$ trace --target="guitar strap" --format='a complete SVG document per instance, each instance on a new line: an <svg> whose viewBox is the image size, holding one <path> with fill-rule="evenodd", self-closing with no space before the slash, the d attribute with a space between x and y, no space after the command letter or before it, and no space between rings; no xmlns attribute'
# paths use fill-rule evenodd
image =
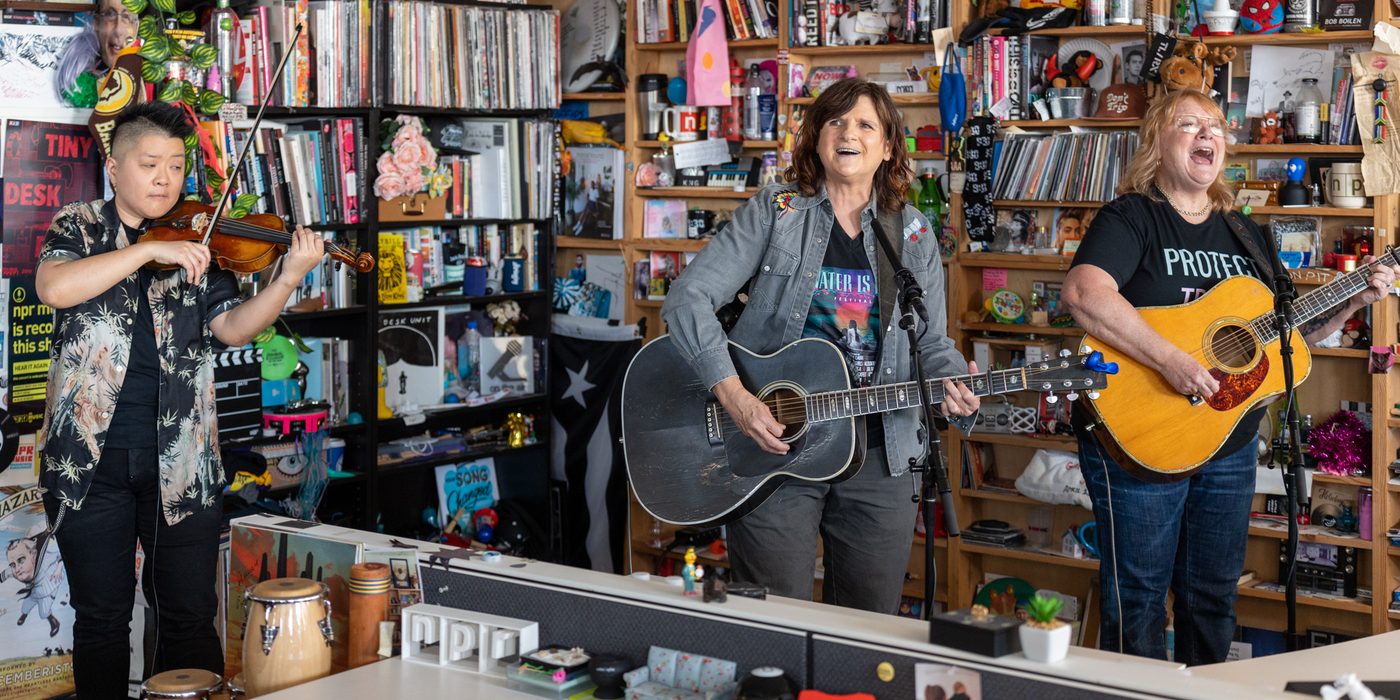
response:
<svg viewBox="0 0 1400 700"><path fill-rule="evenodd" d="M1261 250L1258 241L1250 232L1249 228L1245 224L1243 214L1235 210L1225 211L1224 216L1231 230L1237 239L1249 254L1260 273L1269 275L1269 279L1260 280L1273 289L1273 277L1284 271L1281 264L1273 237L1269 232L1264 232L1265 249Z"/></svg>
<svg viewBox="0 0 1400 700"><path fill-rule="evenodd" d="M898 287L894 273L900 262L899 260L889 260L887 265L878 265L877 291L879 295L880 317L882 325L889 325L894 317ZM902 250L903 242L900 212L880 212L873 223L878 235L886 235L890 232L896 234L888 237L896 254L902 258ZM876 247L887 258L884 247L877 242ZM877 363L876 372L880 369Z"/></svg>

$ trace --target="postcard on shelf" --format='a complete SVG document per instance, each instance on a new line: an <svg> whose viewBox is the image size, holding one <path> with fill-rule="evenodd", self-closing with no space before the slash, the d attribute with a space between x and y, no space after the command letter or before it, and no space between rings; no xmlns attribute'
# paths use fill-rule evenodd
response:
<svg viewBox="0 0 1400 700"><path fill-rule="evenodd" d="M672 239L685 237L682 235L687 219L686 200L674 199L652 199L646 201L644 205L644 238Z"/></svg>
<svg viewBox="0 0 1400 700"><path fill-rule="evenodd" d="M573 161L573 169L564 179L564 233L582 237L606 239L621 239L623 230L622 192L618 189L623 186L624 156L621 150L608 147L569 147L569 151Z"/></svg>
<svg viewBox="0 0 1400 700"><path fill-rule="evenodd" d="M480 386L483 395L492 395L507 389L514 394L529 394L534 392L534 352L533 339L529 336L498 336L482 338L480 348Z"/></svg>
<svg viewBox="0 0 1400 700"><path fill-rule="evenodd" d="M651 251L650 256L650 282L648 288L647 299L651 300L660 301L665 299L672 283L679 275L681 267L681 253L674 251Z"/></svg>

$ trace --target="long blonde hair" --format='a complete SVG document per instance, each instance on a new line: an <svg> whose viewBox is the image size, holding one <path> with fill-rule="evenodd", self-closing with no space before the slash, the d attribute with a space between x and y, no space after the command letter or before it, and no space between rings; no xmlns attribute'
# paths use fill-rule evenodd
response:
<svg viewBox="0 0 1400 700"><path fill-rule="evenodd" d="M1158 201L1163 200L1154 182L1162 160L1160 152L1159 137L1169 129L1174 129L1173 119L1177 106L1189 100L1194 101L1211 115L1225 123L1224 116L1215 102L1199 91L1183 89L1167 93L1157 98L1147 110L1140 132L1140 144L1117 188L1117 194L1138 193ZM1223 178L1223 167L1207 190L1212 210L1225 211L1234 207L1234 191Z"/></svg>

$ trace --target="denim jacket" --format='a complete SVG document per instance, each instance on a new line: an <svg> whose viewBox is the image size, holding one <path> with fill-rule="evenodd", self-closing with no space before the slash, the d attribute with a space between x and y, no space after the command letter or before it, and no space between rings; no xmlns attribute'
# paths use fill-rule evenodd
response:
<svg viewBox="0 0 1400 700"><path fill-rule="evenodd" d="M734 212L732 222L702 250L670 288L662 313L674 343L708 387L736 374L716 312L752 278L748 305L727 339L758 353L770 353L801 337L835 217L824 187L813 197L802 196L792 184L765 187ZM925 291L930 326L920 341L925 374L928 379L967 373L967 365L946 333L945 281L935 233L916 209L906 204L899 216L900 230L885 233L903 238L902 260ZM884 326L874 384L889 384L912 380L907 333L899 328L894 307L897 294L874 232L877 209L874 196L860 214L867 258L877 280L881 322ZM911 408L884 415L885 446L890 473L897 477L908 470L911 459L923 459L924 449L920 426L920 408ZM953 421L965 432L970 432L973 416Z"/></svg>

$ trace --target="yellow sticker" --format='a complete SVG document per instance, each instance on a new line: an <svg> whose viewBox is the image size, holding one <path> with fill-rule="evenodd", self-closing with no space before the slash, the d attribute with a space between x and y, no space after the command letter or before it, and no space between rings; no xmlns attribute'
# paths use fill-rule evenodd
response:
<svg viewBox="0 0 1400 700"><path fill-rule="evenodd" d="M895 671L893 665L888 662L882 662L877 665L876 672L877 677L880 681L888 683L894 679L895 675Z"/></svg>

